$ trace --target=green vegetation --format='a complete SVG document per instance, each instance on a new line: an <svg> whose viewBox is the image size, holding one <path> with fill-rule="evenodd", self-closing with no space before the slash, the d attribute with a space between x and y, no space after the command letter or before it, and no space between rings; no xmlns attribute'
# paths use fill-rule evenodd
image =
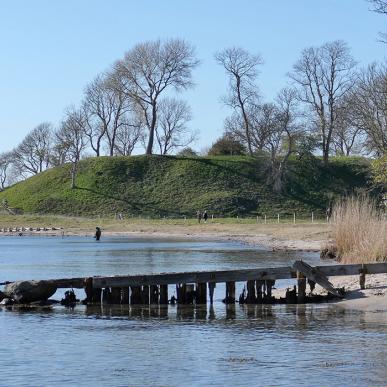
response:
<svg viewBox="0 0 387 387"><path fill-rule="evenodd" d="M290 159L284 190L281 194L274 193L267 183L267 160L263 157L254 158L245 156L199 157L157 156L133 156L129 157L103 157L86 159L80 162L76 184L77 189L71 189L70 164L48 170L15 185L0 193L0 202L6 199L12 208L19 208L26 213L55 214L86 216L103 215L110 216L119 211L126 215L157 216L193 216L198 209L206 209L217 216L250 216L261 215L274 216L278 213L282 216L292 216L295 211L298 218L302 216L309 217L313 210L316 216L324 215L328 203L343 195L360 192L368 188L370 168L368 160L361 158L333 158L327 166L314 157Z"/></svg>

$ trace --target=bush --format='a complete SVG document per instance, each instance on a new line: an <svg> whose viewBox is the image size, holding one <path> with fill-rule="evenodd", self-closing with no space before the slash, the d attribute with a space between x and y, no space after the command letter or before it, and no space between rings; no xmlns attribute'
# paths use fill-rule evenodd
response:
<svg viewBox="0 0 387 387"><path fill-rule="evenodd" d="M233 138L225 135L217 140L212 146L207 154L210 156L233 155L243 155L247 152L243 144L237 140L233 139Z"/></svg>

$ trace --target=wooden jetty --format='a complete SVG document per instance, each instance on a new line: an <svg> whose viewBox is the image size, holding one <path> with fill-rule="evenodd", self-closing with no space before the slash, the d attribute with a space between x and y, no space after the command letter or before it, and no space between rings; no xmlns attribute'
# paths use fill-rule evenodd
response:
<svg viewBox="0 0 387 387"><path fill-rule="evenodd" d="M212 305L214 292L217 283L225 283L225 303L236 303L235 283L240 282L244 283L243 297L239 296L239 301L245 303L271 303L274 299L271 292L276 280L287 279L297 279L297 284L294 288L293 293L289 292L289 303L304 303L306 299L306 283L308 282L313 291L315 283L319 284L335 297L342 297L342 293L333 287L327 277L335 276L358 275L360 287L364 288L366 274L372 274L387 273L387 263L332 265L313 267L302 261L296 261L293 266L266 268L216 271L207 271L135 275L97 276L85 278L69 278L49 280L59 288L81 288L85 290L87 304L116 304L147 305L161 305L170 303L187 304L206 304L208 299ZM175 285L176 295L170 298L168 292L168 285Z"/></svg>

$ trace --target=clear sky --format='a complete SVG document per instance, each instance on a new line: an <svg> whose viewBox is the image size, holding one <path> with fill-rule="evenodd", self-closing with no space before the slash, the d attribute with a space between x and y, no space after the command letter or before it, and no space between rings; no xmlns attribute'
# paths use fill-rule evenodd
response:
<svg viewBox="0 0 387 387"><path fill-rule="evenodd" d="M365 65L373 61L387 60L387 45L377 42L378 31L387 31L387 17L369 12L369 4L364 0L141 0L32 0L0 0L0 152L9 150L16 146L30 130L43 121L50 121L56 126L61 119L66 106L80 103L84 86L100 72L106 69L136 43L160 38L182 38L195 45L201 65L194 73L196 88L182 95L191 105L194 117L190 126L200 132L200 138L193 148L200 149L210 144L222 134L223 121L230 111L220 103L220 97L225 94L227 83L224 72L214 61L214 52L229 46L241 46L254 53L260 53L265 60L259 79L260 90L264 98L271 99L287 82L286 74L299 56L303 48L338 39L347 41L356 60Z"/></svg>

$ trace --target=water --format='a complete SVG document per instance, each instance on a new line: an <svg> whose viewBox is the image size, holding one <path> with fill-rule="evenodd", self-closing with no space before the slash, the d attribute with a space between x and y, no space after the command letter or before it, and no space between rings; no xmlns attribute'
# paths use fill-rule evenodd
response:
<svg viewBox="0 0 387 387"><path fill-rule="evenodd" d="M199 308L171 306L167 308L91 307L77 306L73 311L59 306L49 310L10 311L5 308L0 309L0 386L20 385L33 386L73 385L84 386L139 386L264 385L268 386L295 385L367 385L378 386L386 385L387 377L387 318L386 313L367 313L344 310L333 305L282 306L249 306L244 305L226 306L220 301L224 294L224 288L220 284L216 287L214 308ZM268 252L235 243L169 241L116 238L105 238L101 244L82 237L65 238L1 237L0 242L0 281L6 280L118 274L154 273L158 272L283 266L301 258L313 264L320 263L317 254L310 254ZM80 290L77 296L84 297Z"/></svg>

